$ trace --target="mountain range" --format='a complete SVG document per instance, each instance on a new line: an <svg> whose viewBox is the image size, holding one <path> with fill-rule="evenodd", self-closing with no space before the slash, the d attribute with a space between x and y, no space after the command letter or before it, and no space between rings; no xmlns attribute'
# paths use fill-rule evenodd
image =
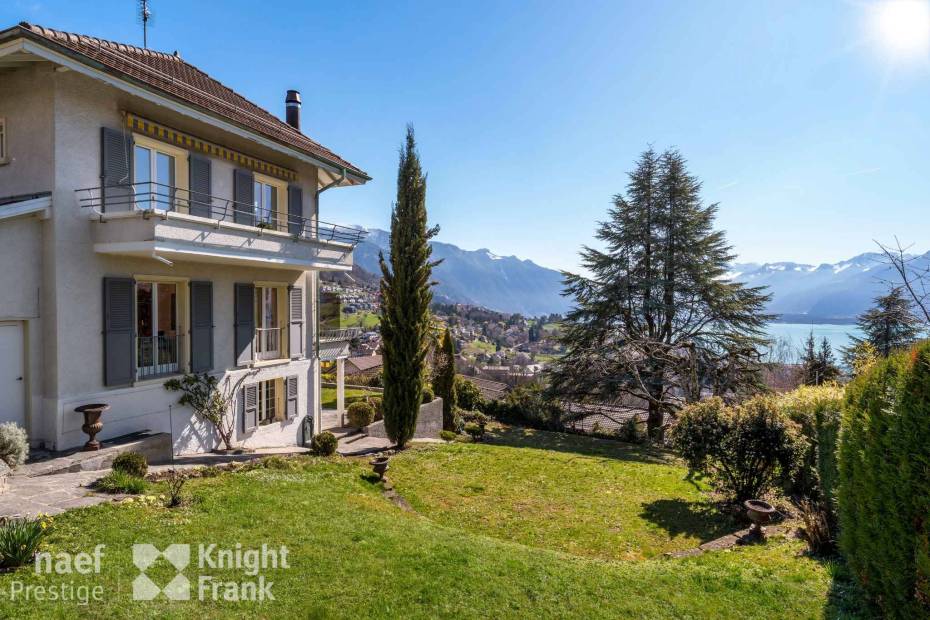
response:
<svg viewBox="0 0 930 620"><path fill-rule="evenodd" d="M814 265L790 262L756 263L737 263L732 266L728 278L754 286L767 286L773 297L768 307L769 312L779 315L783 322L823 323L849 323L870 306L873 298L887 290L887 282L897 280L896 275L879 253L865 253L837 263ZM562 273L516 257L498 255L487 249L464 250L454 245L433 240L433 258L444 261L433 271L436 281L435 296L438 301L470 304L498 311L534 316L553 313L563 313L570 308L572 301L562 296ZM355 262L363 271L379 274L378 252L389 254L389 233L378 229L369 229L367 238L355 250ZM930 268L930 252L914 258L912 265L917 269Z"/></svg>

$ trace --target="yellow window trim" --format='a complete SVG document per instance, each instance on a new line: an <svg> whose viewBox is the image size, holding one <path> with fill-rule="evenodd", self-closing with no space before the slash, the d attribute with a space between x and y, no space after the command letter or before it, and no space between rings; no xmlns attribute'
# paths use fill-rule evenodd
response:
<svg viewBox="0 0 930 620"><path fill-rule="evenodd" d="M163 152L174 157L175 161L175 188L178 189L176 210L181 213L189 213L189 151L156 139L151 138L141 134L133 133L134 145Z"/></svg>
<svg viewBox="0 0 930 620"><path fill-rule="evenodd" d="M253 172L253 180L276 188L276 203L275 207L276 217L276 223L280 225L286 223L287 205L287 191L288 183L279 179L256 172Z"/></svg>

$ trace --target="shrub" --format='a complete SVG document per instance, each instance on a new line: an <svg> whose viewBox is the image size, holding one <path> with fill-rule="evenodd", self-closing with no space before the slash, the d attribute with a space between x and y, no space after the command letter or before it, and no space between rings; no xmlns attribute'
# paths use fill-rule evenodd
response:
<svg viewBox="0 0 930 620"><path fill-rule="evenodd" d="M374 411L374 416L373 421L378 421L383 419L383 413L382 409L383 401L382 397L376 396L372 396L367 399L367 401L372 407Z"/></svg>
<svg viewBox="0 0 930 620"><path fill-rule="evenodd" d="M27 457L29 450L27 436L25 430L12 422L7 422L0 425L0 460L4 461L12 470L23 464Z"/></svg>
<svg viewBox="0 0 930 620"><path fill-rule="evenodd" d="M185 474L175 469L170 469L165 480L168 487L168 496L165 502L168 508L181 506L184 502L182 491L183 487L186 482L187 478Z"/></svg>
<svg viewBox="0 0 930 620"><path fill-rule="evenodd" d="M466 410L474 410L483 409L485 403L480 391L476 384L470 380L457 374L455 380L457 400L458 406Z"/></svg>
<svg viewBox="0 0 930 620"><path fill-rule="evenodd" d="M363 401L356 401L349 405L346 411L346 415L350 427L363 428L371 424L374 419L375 411L370 403Z"/></svg>
<svg viewBox="0 0 930 620"><path fill-rule="evenodd" d="M820 502L804 499L799 502L798 508L803 525L797 533L807 544L809 551L816 555L827 555L836 550L836 539L834 521L827 507Z"/></svg>
<svg viewBox="0 0 930 620"><path fill-rule="evenodd" d="M311 452L316 455L321 456L332 456L336 451L338 443L337 438L331 432L325 431L314 436L311 442Z"/></svg>
<svg viewBox="0 0 930 620"><path fill-rule="evenodd" d="M435 398L435 394L433 388L429 384L425 384L423 387L421 403L426 404L432 402Z"/></svg>
<svg viewBox="0 0 930 620"><path fill-rule="evenodd" d="M789 479L796 469L806 444L796 424L780 412L775 397L758 396L735 407L729 407L720 398L712 398L685 408L672 430L671 441L673 446L687 462L690 469L709 475L718 489L735 502L761 497L775 488L778 482Z"/></svg>
<svg viewBox="0 0 930 620"><path fill-rule="evenodd" d="M493 417L503 421L539 429L559 431L563 429L561 408L547 398L542 387L537 384L521 385L510 392L504 399L490 402L485 405L485 412Z"/></svg>
<svg viewBox="0 0 930 620"><path fill-rule="evenodd" d="M27 565L32 562L41 543L50 531L51 517L41 517L36 519L10 519L0 522L0 568L13 568Z"/></svg>
<svg viewBox="0 0 930 620"><path fill-rule="evenodd" d="M617 430L616 434L616 438L622 441L630 443L639 443L643 442L646 436L645 429L641 427L645 424L640 421L634 416L624 421Z"/></svg>
<svg viewBox="0 0 930 620"><path fill-rule="evenodd" d="M112 462L112 470L119 471L135 477L142 478L146 476L148 469L147 460L143 454L136 452L126 452L118 455Z"/></svg>
<svg viewBox="0 0 930 620"><path fill-rule="evenodd" d="M835 515L835 499L837 480L837 456L839 424L844 392L843 388L835 385L804 386L780 396L778 402L780 410L799 426L802 433L809 444L802 457L802 461L787 491L824 504L832 519Z"/></svg>
<svg viewBox="0 0 930 620"><path fill-rule="evenodd" d="M209 422L219 435L226 450L233 450L234 416L228 415L232 402L232 397L219 389L217 378L207 373L198 374L194 373L185 375L179 379L171 379L165 382L164 386L167 391L180 391L182 394L178 402L183 406L189 406L198 417Z"/></svg>
<svg viewBox="0 0 930 620"><path fill-rule="evenodd" d="M456 432L445 430L440 431L440 437L442 440L450 442L455 440L457 436Z"/></svg>
<svg viewBox="0 0 930 620"><path fill-rule="evenodd" d="M895 353L869 367L847 387L841 429L838 500L840 524L840 546L849 565L871 600L880 607L884 618L930 618L930 485L927 481L930 468L930 342L924 342L907 351Z"/></svg>
<svg viewBox="0 0 930 620"><path fill-rule="evenodd" d="M95 485L98 490L107 493L116 493L139 494L144 493L147 487L146 481L142 478L134 476L122 471L114 470L109 473L97 481Z"/></svg>
<svg viewBox="0 0 930 620"><path fill-rule="evenodd" d="M484 433L484 428L475 422L467 422L464 427L465 432L475 441L479 441L483 437Z"/></svg>

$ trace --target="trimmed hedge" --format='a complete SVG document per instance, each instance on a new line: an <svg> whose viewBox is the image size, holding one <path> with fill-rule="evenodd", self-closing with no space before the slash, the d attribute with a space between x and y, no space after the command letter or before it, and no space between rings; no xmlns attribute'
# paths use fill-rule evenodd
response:
<svg viewBox="0 0 930 620"><path fill-rule="evenodd" d="M838 478L837 453L841 411L843 405L844 389L836 385L804 386L780 396L778 400L780 410L799 426L809 445L802 458L802 462L788 491L794 494L815 500L828 508L832 519L835 515Z"/></svg>
<svg viewBox="0 0 930 620"><path fill-rule="evenodd" d="M885 618L930 618L930 448L930 342L923 342L909 351L897 353L873 365L847 387L839 453L839 489L840 545L850 567L873 602L879 606Z"/></svg>
<svg viewBox="0 0 930 620"><path fill-rule="evenodd" d="M363 401L357 401L350 404L346 411L346 417L350 427L359 428L363 428L369 425L373 422L375 415L375 409L370 403Z"/></svg>

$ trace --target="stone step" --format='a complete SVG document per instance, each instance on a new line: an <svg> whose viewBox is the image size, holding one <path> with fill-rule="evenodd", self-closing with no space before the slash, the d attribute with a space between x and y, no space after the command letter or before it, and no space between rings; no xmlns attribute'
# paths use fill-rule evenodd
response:
<svg viewBox="0 0 930 620"><path fill-rule="evenodd" d="M28 463L14 471L14 475L32 477L84 471L96 471L108 469L117 455L126 452L137 452L143 454L151 464L171 462L172 447L171 438L168 433L141 432L130 435L103 441L100 450L87 452L74 450L58 454L50 458Z"/></svg>

